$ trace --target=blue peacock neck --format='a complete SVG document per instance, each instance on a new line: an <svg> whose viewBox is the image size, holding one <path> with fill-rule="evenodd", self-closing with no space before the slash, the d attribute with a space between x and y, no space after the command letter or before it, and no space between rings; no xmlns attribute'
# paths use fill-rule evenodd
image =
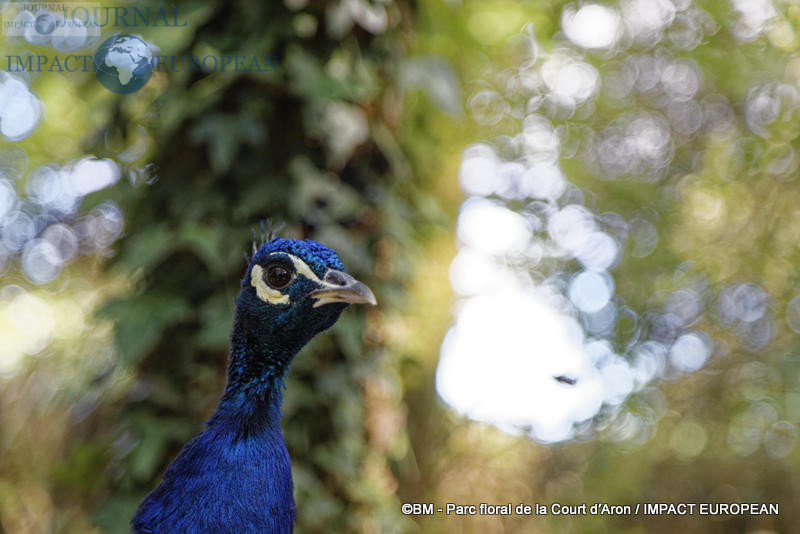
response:
<svg viewBox="0 0 800 534"><path fill-rule="evenodd" d="M209 426L224 424L233 428L241 438L256 435L265 431L280 432L280 408L284 386L284 376L293 358L305 343L285 339L273 325L261 319L251 317L237 310L235 314L228 371L228 381L216 412L209 422Z"/></svg>

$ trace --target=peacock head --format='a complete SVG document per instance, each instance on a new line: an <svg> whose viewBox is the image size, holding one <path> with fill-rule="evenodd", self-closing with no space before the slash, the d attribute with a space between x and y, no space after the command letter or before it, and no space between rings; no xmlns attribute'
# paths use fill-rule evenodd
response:
<svg viewBox="0 0 800 534"><path fill-rule="evenodd" d="M334 251L315 241L274 238L262 245L253 256L248 267L237 302L239 318L273 340L280 339L291 349L298 349L315 335L333 325L343 310L350 304L376 304L375 296L367 286L346 273L340 260Z"/></svg>

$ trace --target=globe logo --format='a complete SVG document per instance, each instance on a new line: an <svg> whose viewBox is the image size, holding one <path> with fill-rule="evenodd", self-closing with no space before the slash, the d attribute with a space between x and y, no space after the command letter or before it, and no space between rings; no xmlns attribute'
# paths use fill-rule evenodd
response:
<svg viewBox="0 0 800 534"><path fill-rule="evenodd" d="M153 71L152 53L148 46L138 37L125 34L118 34L104 41L95 52L93 62L95 75L100 83L110 91L120 94L129 94L141 89L149 80Z"/></svg>
<svg viewBox="0 0 800 534"><path fill-rule="evenodd" d="M43 35L48 35L53 32L56 26L54 18L50 13L44 13L37 16L34 22L34 28L38 34Z"/></svg>

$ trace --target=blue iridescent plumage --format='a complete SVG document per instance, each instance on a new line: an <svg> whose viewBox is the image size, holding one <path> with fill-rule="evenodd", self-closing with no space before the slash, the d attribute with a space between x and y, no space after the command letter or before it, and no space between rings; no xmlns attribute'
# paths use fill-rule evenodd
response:
<svg viewBox="0 0 800 534"><path fill-rule="evenodd" d="M284 376L294 356L315 335L333 325L345 307L352 303L376 303L373 294L366 286L347 275L335 252L312 240L272 239L263 245L251 259L236 302L227 385L217 408L201 433L188 443L167 469L159 486L144 499L132 520L133 532L158 534L187 533L290 533L296 516L289 457L282 438L280 408Z"/></svg>

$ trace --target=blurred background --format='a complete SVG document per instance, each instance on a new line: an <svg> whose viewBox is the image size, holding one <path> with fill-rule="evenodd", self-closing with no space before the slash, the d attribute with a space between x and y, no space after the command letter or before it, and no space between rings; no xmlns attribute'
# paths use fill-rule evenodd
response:
<svg viewBox="0 0 800 534"><path fill-rule="evenodd" d="M284 404L284 425L300 512L296 533L800 532L800 342L800 187L797 182L800 144L800 6L788 0L452 1L289 0L240 4L217 0L160 4L174 24L115 25L103 9L145 4L103 3L95 30L76 23L50 33L38 23L16 33L5 22L35 20L40 13L1 1L0 109L0 533L126 533L131 514L177 452L213 411L224 384L233 305L254 229L263 218L286 222L282 237L315 238L336 250L349 270L376 290L380 307L346 312L329 334L318 337L293 363ZM780 515L658 516L405 516L403 502L460 503L779 503ZM98 82L91 58L105 40L121 32L140 38L154 56L272 58L253 71L191 68L182 64L155 71L140 90L120 95ZM51 68L69 56L89 56L87 68ZM21 68L18 60L48 57L48 66Z"/></svg>

